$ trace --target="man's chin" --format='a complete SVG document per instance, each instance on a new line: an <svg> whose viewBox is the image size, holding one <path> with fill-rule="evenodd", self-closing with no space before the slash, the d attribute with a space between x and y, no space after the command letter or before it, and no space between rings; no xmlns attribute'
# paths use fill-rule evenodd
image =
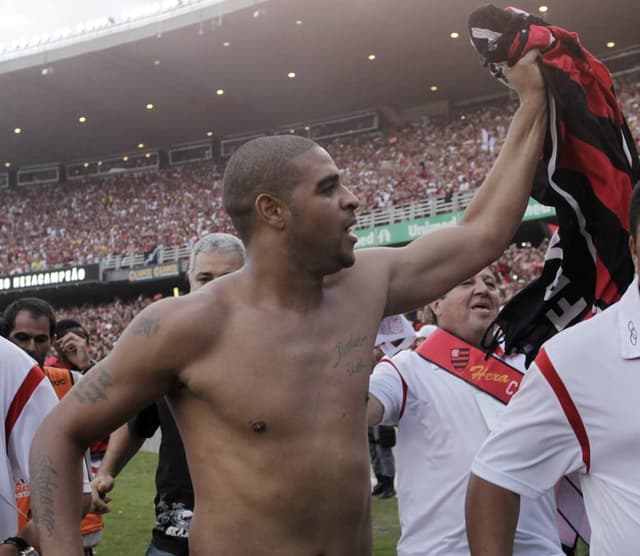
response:
<svg viewBox="0 0 640 556"><path fill-rule="evenodd" d="M355 255L353 251L353 250L348 253L341 253L339 257L339 264L340 262L342 268L348 268L354 265L355 263Z"/></svg>

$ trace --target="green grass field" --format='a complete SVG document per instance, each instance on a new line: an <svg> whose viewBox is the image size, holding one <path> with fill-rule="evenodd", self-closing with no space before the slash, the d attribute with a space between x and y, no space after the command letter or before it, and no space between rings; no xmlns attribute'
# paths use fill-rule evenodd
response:
<svg viewBox="0 0 640 556"><path fill-rule="evenodd" d="M150 532L154 522L153 505L155 471L157 462L157 454L140 452L129 464L118 478L112 496L111 513L105 516L105 528L102 541L95 551L96 555L105 556L143 556L150 537ZM373 499L374 556L396 556L395 546L400 533L398 520L396 498L386 500Z"/></svg>

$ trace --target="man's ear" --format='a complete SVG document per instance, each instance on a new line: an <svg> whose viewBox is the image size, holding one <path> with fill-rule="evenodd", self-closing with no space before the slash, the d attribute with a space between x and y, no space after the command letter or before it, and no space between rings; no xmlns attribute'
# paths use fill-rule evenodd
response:
<svg viewBox="0 0 640 556"><path fill-rule="evenodd" d="M440 314L440 305L442 298L438 298L430 303L428 306L437 320Z"/></svg>
<svg viewBox="0 0 640 556"><path fill-rule="evenodd" d="M636 273L639 273L638 264L638 257L636 248L636 244L633 236L631 234L629 237L629 247L631 256L634 266Z"/></svg>
<svg viewBox="0 0 640 556"><path fill-rule="evenodd" d="M286 216L288 209L284 202L276 197L266 193L261 193L256 198L255 203L255 207L258 220L263 223L278 230L284 230L286 222Z"/></svg>

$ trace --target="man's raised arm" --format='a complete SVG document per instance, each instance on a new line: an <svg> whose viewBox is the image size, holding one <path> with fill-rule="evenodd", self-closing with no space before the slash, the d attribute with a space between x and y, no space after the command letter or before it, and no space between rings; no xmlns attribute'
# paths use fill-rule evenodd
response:
<svg viewBox="0 0 640 556"><path fill-rule="evenodd" d="M43 552L47 556L82 556L83 552L78 522L80 517L81 467L84 452L91 442L103 438L138 411L163 395L178 383L177 372L193 352L193 335L198 333L188 323L193 322L186 308L191 303L185 298L173 298L153 304L137 316L127 328L110 354L85 375L49 414L39 429L32 444L30 456L31 482L31 498L34 520Z"/></svg>
<svg viewBox="0 0 640 556"><path fill-rule="evenodd" d="M467 493L465 510L467 534L472 556L511 556L513 552L513 546L519 511L520 500L519 495L476 476L472 473L470 477Z"/></svg>
<svg viewBox="0 0 640 556"><path fill-rule="evenodd" d="M385 315L402 313L433 300L498 258L514 235L524 214L530 194L536 167L541 153L547 126L547 103L545 86L537 62L538 53L532 50L509 71L509 79L520 97L520 105L513 118L504 144L498 157L465 213L460 224L430 233L399 249L388 248L372 250L375 254L372 258L387 265L389 270L389 287Z"/></svg>

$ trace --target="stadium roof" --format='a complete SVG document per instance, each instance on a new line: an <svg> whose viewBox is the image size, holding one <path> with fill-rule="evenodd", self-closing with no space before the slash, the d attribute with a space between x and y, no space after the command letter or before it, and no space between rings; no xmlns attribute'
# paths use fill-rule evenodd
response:
<svg viewBox="0 0 640 556"><path fill-rule="evenodd" d="M236 2L238 9L229 13L214 6L181 19L111 36L108 40L88 42L82 48L66 49L0 63L0 163L11 161L11 168L40 163L98 159L110 155L135 151L141 142L147 149L206 139L210 130L215 138L260 129L274 129L285 124L315 120L366 108L398 109L445 101L453 102L502 92L501 86L490 77L469 43L466 27L467 16L481 2L463 0L246 0ZM639 0L548 0L548 21L579 33L583 44L599 57L638 47L640 22ZM522 0L516 6L537 14L540 2ZM613 49L606 48L607 41L616 41ZM460 38L451 39L450 32L460 33Z"/></svg>

